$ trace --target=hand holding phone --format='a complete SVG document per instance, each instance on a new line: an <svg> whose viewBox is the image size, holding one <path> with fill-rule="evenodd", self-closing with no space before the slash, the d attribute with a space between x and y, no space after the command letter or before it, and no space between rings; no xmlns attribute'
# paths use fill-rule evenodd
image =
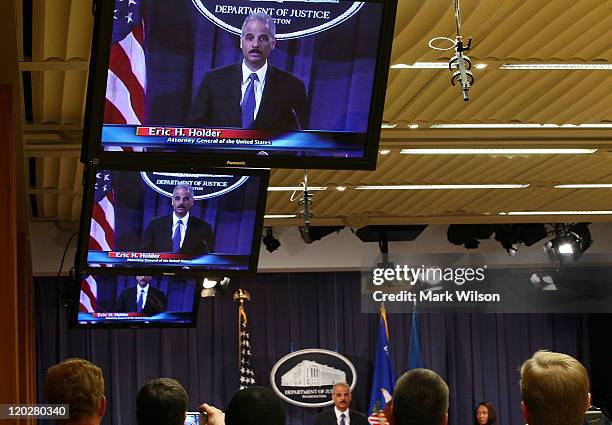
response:
<svg viewBox="0 0 612 425"><path fill-rule="evenodd" d="M197 412L186 412L186 415L184 425L202 425L206 424L207 415L204 411L203 413Z"/></svg>

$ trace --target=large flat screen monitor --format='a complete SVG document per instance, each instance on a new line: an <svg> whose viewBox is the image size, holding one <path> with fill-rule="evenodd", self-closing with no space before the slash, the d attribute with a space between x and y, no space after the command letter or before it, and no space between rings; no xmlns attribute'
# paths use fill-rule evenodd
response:
<svg viewBox="0 0 612 425"><path fill-rule="evenodd" d="M77 268L80 274L147 275L222 276L248 275L256 272L269 174L267 169L225 169L149 167L107 166L103 169L91 166L86 172L85 191L82 209Z"/></svg>
<svg viewBox="0 0 612 425"><path fill-rule="evenodd" d="M143 327L194 327L197 319L197 309L200 297L198 280L194 278L188 278L145 276L97 276L87 275L82 277L80 282L73 323L76 327L85 328L126 327L132 328Z"/></svg>
<svg viewBox="0 0 612 425"><path fill-rule="evenodd" d="M179 0L173 1L97 1L82 162L128 155L181 162L186 155L210 166L229 166L299 168L375 169L397 2L393 0L372 0L361 2L334 0L273 1L269 0ZM170 157L168 153L183 154Z"/></svg>

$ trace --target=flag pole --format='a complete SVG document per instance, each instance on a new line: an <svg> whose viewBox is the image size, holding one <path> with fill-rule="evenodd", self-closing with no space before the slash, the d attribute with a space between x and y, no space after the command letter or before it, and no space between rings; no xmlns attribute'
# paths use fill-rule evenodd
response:
<svg viewBox="0 0 612 425"><path fill-rule="evenodd" d="M237 328L238 346L238 363L240 366L241 354L240 339L241 325L244 320L246 323L246 316L244 310L244 301L251 301L251 297L248 291L241 288L233 293L233 302L239 301Z"/></svg>

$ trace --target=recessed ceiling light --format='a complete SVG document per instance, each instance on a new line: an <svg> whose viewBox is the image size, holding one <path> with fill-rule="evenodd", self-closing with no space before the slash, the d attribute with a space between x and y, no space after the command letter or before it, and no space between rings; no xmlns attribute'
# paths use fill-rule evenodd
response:
<svg viewBox="0 0 612 425"><path fill-rule="evenodd" d="M263 216L265 217L263 218L270 219L277 219L290 218L294 218L297 216L294 214L267 214Z"/></svg>
<svg viewBox="0 0 612 425"><path fill-rule="evenodd" d="M465 189L516 189L528 187L530 184L445 184L447 185L441 184L437 185L368 185L354 187L358 190L442 190Z"/></svg>
<svg viewBox="0 0 612 425"><path fill-rule="evenodd" d="M410 124L409 127L411 129L415 129L419 128L419 125L417 124Z"/></svg>
<svg viewBox="0 0 612 425"><path fill-rule="evenodd" d="M386 155L390 153L391 151L388 149L382 149L378 152L382 155Z"/></svg>
<svg viewBox="0 0 612 425"><path fill-rule="evenodd" d="M599 210L597 211L519 211L501 212L497 214L502 215L524 215L528 216L543 215L611 215L612 211L604 210Z"/></svg>
<svg viewBox="0 0 612 425"><path fill-rule="evenodd" d="M268 191L303 191L305 187L301 186L281 186L277 187L272 186L268 187ZM309 186L308 189L310 191L323 191L327 189L327 187L311 186Z"/></svg>
<svg viewBox="0 0 612 425"><path fill-rule="evenodd" d="M345 191L347 188L344 186L338 186L337 185L336 190L341 191Z"/></svg>
<svg viewBox="0 0 612 425"><path fill-rule="evenodd" d="M509 63L501 65L499 69L506 70L612 70L612 64L604 63L531 63Z"/></svg>
<svg viewBox="0 0 612 425"><path fill-rule="evenodd" d="M612 188L612 184L563 184L561 185L556 185L553 187L558 188L564 188L568 189L581 188Z"/></svg>
<svg viewBox="0 0 612 425"><path fill-rule="evenodd" d="M413 64L396 64L391 66L390 68L395 69L448 69L448 62L416 62Z"/></svg>
<svg viewBox="0 0 612 425"><path fill-rule="evenodd" d="M485 63L477 63L479 64L475 64L475 68L478 69L484 69L489 65Z"/></svg>
<svg viewBox="0 0 612 425"><path fill-rule="evenodd" d="M381 124L381 128L385 129L389 129L394 128L398 125L394 123L384 122Z"/></svg>
<svg viewBox="0 0 612 425"><path fill-rule="evenodd" d="M421 155L480 155L523 155L546 154L590 154L595 153L598 149L560 148L522 148L510 148L488 149L484 148L480 149L472 148L447 148L433 149L418 148L414 149L401 149L400 154Z"/></svg>

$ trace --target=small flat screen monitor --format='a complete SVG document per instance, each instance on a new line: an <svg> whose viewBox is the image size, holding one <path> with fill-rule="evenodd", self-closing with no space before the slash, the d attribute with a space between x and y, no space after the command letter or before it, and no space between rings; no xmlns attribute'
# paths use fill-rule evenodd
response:
<svg viewBox="0 0 612 425"><path fill-rule="evenodd" d="M299 1L241 0L97 1L87 107L83 162L126 155L180 161L180 156L198 157L198 162L213 166L355 169L375 169L397 0L348 1L344 0L303 0ZM182 154L172 158L168 153Z"/></svg>
<svg viewBox="0 0 612 425"><path fill-rule="evenodd" d="M103 168L89 167L86 174L80 233L77 270L81 274L124 275L230 276L254 274L257 267L269 172L263 169L181 168L154 167L112 166L107 165Z"/></svg>
<svg viewBox="0 0 612 425"><path fill-rule="evenodd" d="M75 311L75 327L88 328L127 327L131 328L144 327L190 327L195 326L199 301L199 280L192 278L164 277L152 276L98 276L86 275L81 278Z"/></svg>

